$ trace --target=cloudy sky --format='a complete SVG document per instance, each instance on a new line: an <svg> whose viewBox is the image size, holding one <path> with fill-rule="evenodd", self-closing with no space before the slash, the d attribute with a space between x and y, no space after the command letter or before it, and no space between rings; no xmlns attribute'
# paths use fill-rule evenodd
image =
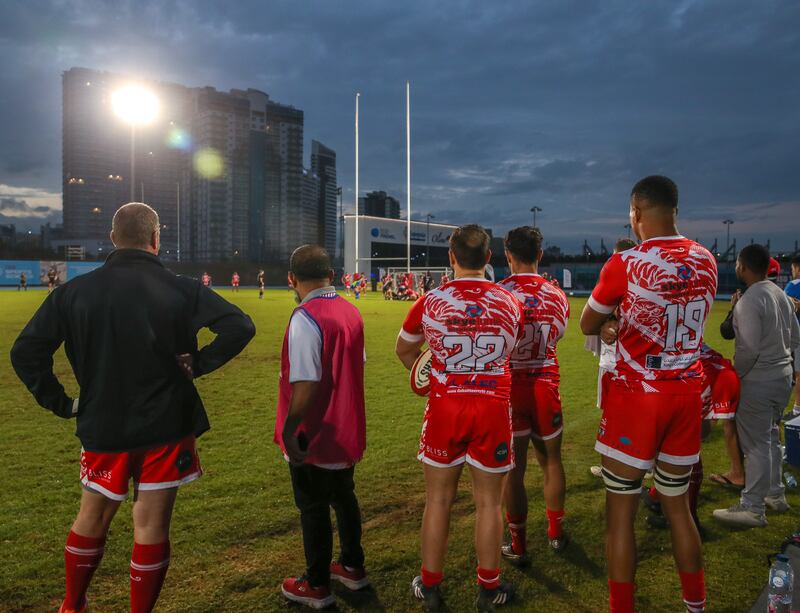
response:
<svg viewBox="0 0 800 613"><path fill-rule="evenodd" d="M61 218L61 71L77 65L195 86L210 85L222 89L254 87L306 111L306 148L313 137L336 149L345 199L353 201L353 111L355 91L361 91L361 188L386 190L405 201L404 82L412 81L412 193L415 215L434 214L441 222L481 222L499 231L530 221L533 204L543 208L538 220L549 242L574 251L587 239L594 245L625 233L628 192L643 174L666 173L680 184L682 231L707 243L726 240L722 219L734 219L733 233L741 241L772 239L772 248L787 249L800 237L800 4L795 0L648 1L518 0L468 2L419 0L178 2L65 0L49 2L29 1L0 3L0 222L15 221L22 227Z"/></svg>

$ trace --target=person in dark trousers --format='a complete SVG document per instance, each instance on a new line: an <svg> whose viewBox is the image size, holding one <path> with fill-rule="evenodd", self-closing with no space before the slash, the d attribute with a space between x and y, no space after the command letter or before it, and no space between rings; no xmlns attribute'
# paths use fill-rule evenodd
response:
<svg viewBox="0 0 800 613"><path fill-rule="evenodd" d="M131 613L150 612L155 605L170 562L169 526L178 486L197 479L202 473L194 441L210 427L204 407L192 380L215 370L239 354L256 332L250 318L196 280L171 274L158 259L160 222L157 213L144 203L130 203L120 208L113 217L111 239L116 248L100 268L55 288L17 338L10 359L17 374L41 406L66 419L76 418L77 436L82 443L80 478L83 488L80 509L65 546L66 592L60 608L61 613L86 611L88 586L102 558L107 531L120 503L128 497L129 480L134 479L133 507L134 542L130 565ZM62 343L80 389L80 398L70 398L53 372L53 355ZM217 337L198 351L197 332L208 327Z"/></svg>
<svg viewBox="0 0 800 613"><path fill-rule="evenodd" d="M782 452L780 446L780 421L791 393L794 373L798 368L800 345L800 330L793 303L768 277L771 256L765 247L755 244L744 247L738 254L736 268L737 277L746 284L747 290L735 303L733 314L736 344L734 366L741 380L741 398L736 417L737 434L745 457L745 485L738 503L726 509L716 509L712 515L724 524L738 528L762 527L767 524L765 509L781 514L789 510L782 481Z"/></svg>
<svg viewBox="0 0 800 613"><path fill-rule="evenodd" d="M22 290L27 291L27 278L24 272L21 272L19 280L18 291Z"/></svg>
<svg viewBox="0 0 800 613"><path fill-rule="evenodd" d="M361 315L354 305L337 295L329 256L323 247L304 245L295 250L290 259L289 285L294 290L299 305L291 316L282 348L280 387L274 438L288 461L295 502L300 511L306 567L304 576L284 579L281 590L286 599L315 608L322 608L335 603L329 587L332 578L353 591L370 585L365 571L360 509L354 490L354 468L363 455L366 445L366 428L364 394L364 330ZM338 560L332 563L333 538L330 511L335 510L341 550Z"/></svg>

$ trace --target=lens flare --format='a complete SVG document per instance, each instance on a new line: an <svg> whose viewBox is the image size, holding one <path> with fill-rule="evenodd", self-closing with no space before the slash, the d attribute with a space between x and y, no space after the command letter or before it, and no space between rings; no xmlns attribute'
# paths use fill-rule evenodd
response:
<svg viewBox="0 0 800 613"><path fill-rule="evenodd" d="M172 127L167 134L166 142L167 146L184 151L190 150L191 146L191 138L188 132L178 127Z"/></svg>
<svg viewBox="0 0 800 613"><path fill-rule="evenodd" d="M206 179L211 180L220 178L224 172L224 161L219 152L212 148L209 147L201 149L194 154L193 161L193 165L196 173Z"/></svg>

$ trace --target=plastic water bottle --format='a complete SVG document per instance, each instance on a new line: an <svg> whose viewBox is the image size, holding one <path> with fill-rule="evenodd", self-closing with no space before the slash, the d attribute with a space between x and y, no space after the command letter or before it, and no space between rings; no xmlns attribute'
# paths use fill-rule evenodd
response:
<svg viewBox="0 0 800 613"><path fill-rule="evenodd" d="M783 554L778 554L770 567L768 591L768 613L791 613L792 607L793 579L793 570L791 565L787 556Z"/></svg>
<svg viewBox="0 0 800 613"><path fill-rule="evenodd" d="M797 480L793 474L788 472L784 472L784 480L787 487L792 488L796 488L798 484Z"/></svg>

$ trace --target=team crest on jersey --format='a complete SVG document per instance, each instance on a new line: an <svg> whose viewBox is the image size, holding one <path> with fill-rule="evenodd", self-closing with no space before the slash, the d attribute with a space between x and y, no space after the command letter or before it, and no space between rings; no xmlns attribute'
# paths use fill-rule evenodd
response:
<svg viewBox="0 0 800 613"><path fill-rule="evenodd" d="M479 317L483 314L484 310L480 305L475 304L473 305L468 305L465 310L465 312L468 317L475 318Z"/></svg>
<svg viewBox="0 0 800 613"><path fill-rule="evenodd" d="M686 265L682 265L677 268L677 275L680 279L684 280L688 280L693 276L693 272L691 268Z"/></svg>
<svg viewBox="0 0 800 613"><path fill-rule="evenodd" d="M537 308L541 302L539 298L535 296L530 296L525 299L524 306L527 308Z"/></svg>

